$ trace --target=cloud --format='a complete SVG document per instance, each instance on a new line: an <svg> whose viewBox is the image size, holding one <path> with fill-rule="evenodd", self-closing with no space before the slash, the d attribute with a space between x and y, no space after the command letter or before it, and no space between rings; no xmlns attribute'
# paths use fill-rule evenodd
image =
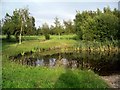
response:
<svg viewBox="0 0 120 90"><path fill-rule="evenodd" d="M50 14L45 14L34 16L36 20L36 25L37 27L42 25L42 24L46 22L47 24L48 22L49 26L54 24L54 18L57 17L58 17L60 22L62 23L63 20L67 20L72 19L70 20L74 19L74 16L76 15L66 13L62 13L56 14L57 13L52 13Z"/></svg>
<svg viewBox="0 0 120 90"><path fill-rule="evenodd" d="M36 21L36 25L37 27L42 25L42 24L46 22L50 25L53 25L54 19L56 17L58 17L61 22L61 24L63 20L74 19L75 13L74 11L74 13L72 12L61 9L61 10L56 7L56 9L46 10L47 9L42 10L38 9L40 10L38 12L34 11L31 11L31 15L35 17Z"/></svg>

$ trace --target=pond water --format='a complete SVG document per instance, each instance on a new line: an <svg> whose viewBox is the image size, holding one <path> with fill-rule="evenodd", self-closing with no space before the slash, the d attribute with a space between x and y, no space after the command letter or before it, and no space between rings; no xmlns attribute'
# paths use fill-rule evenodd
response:
<svg viewBox="0 0 120 90"><path fill-rule="evenodd" d="M40 53L35 53L27 55L21 56L17 55L19 56L13 57L15 58L10 60L14 60L14 61L19 63L23 65L36 66L41 67L39 66L44 66L52 68L55 68L56 66L65 67L63 68L79 69L90 69L94 71L94 72L99 74L100 75L104 76L105 75L109 75L113 74L120 73L120 53L118 52L114 53L110 52L91 52L88 51L84 52L70 52L58 53L50 55L43 55Z"/></svg>

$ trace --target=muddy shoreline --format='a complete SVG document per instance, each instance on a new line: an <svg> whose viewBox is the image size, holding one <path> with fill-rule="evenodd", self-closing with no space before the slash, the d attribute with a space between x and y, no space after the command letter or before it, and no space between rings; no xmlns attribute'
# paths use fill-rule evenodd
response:
<svg viewBox="0 0 120 90"><path fill-rule="evenodd" d="M102 79L106 81L105 82L111 87L109 88L120 88L120 74L114 74L116 75L105 76L101 76Z"/></svg>

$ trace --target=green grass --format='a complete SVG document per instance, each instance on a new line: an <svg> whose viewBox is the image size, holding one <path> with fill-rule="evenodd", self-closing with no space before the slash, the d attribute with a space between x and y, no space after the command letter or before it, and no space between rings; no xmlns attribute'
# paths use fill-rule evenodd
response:
<svg viewBox="0 0 120 90"><path fill-rule="evenodd" d="M18 43L13 42L9 42L3 41L2 56L3 68L2 66L3 73L3 77L2 75L3 81L2 85L4 89L5 88L76 88L74 87L83 88L107 88L108 86L99 76L92 71L88 70L73 70L67 69L60 67L53 68L39 67L35 67L25 66L18 64L14 62L10 62L8 58L12 55L16 55L19 53L23 52L30 51L36 48L45 48L45 49L53 47L59 46L60 48L73 47L79 42L75 40L71 37L74 37L74 35L66 36L64 35L63 37L62 35L60 40L56 38L58 36L51 36L51 40L48 40L44 41L44 37L42 36L31 36L30 38L26 36L23 38L29 38L29 40L24 40L20 46ZM65 38L69 38L69 40L67 39ZM32 39L33 38L35 39Z"/></svg>
<svg viewBox="0 0 120 90"><path fill-rule="evenodd" d="M54 39L46 40L45 41L44 36L32 36L28 39L30 40L23 41L21 45L17 44L19 43L13 42L9 42L3 41L2 43L2 47L4 51L3 53L7 54L10 55L8 54L12 55L16 55L20 53L33 50L39 48L44 48L45 49L57 47L63 48L76 46L74 45L77 44L77 41L76 41L72 39L69 40L65 39L56 40L55 38L57 37L53 35L54 36L50 36ZM28 38L30 36L24 36L24 38ZM64 38L65 35L62 35L64 36L60 36ZM35 41L34 38L37 38ZM31 39L32 38L34 39ZM12 51L14 52L11 52Z"/></svg>
<svg viewBox="0 0 120 90"><path fill-rule="evenodd" d="M5 60L3 64L3 88L77 88L104 88L108 87L106 83L100 79L100 77L93 72L92 71L84 70L71 70L65 69L61 67L54 68L36 67L32 67L24 66L17 64L13 62L9 62L7 59L6 61L4 56L3 59L4 60Z"/></svg>

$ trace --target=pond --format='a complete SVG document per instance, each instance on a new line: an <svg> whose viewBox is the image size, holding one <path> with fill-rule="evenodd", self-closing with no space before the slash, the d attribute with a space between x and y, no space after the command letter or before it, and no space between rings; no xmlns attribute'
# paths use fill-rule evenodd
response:
<svg viewBox="0 0 120 90"><path fill-rule="evenodd" d="M57 53L50 55L43 55L40 53L39 52L26 54L22 56L23 55L18 55L14 57L15 58L10 60L12 60L23 65L34 66L40 67L43 66L52 68L59 67L63 67L67 69L67 68L76 69L90 69L94 71L96 73L103 76L109 75L117 73L120 73L120 53L118 52L115 53L111 52L91 52L87 51L77 52L73 51L71 52Z"/></svg>

